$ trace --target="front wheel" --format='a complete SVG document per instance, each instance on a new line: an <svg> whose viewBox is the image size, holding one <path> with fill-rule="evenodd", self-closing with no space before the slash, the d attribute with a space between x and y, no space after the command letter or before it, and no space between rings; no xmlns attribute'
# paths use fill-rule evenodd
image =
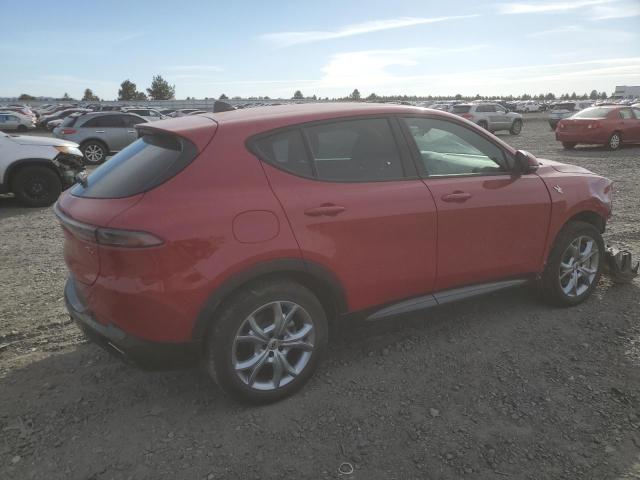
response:
<svg viewBox="0 0 640 480"><path fill-rule="evenodd" d="M89 164L96 165L102 163L106 159L108 152L107 148L103 143L96 141L88 141L90 142L82 143L81 150L84 156L85 161Z"/></svg>
<svg viewBox="0 0 640 480"><path fill-rule="evenodd" d="M20 203L32 207L39 207L48 206L54 203L57 199L62 191L62 184L58 175L50 168L39 166L31 166L23 168L16 173L11 183L12 191Z"/></svg>
<svg viewBox="0 0 640 480"><path fill-rule="evenodd" d="M283 279L277 279L253 284L241 290L226 302L210 330L207 341L207 366L210 374L225 391L239 400L255 403L267 403L283 399L300 389L315 372L326 350L328 331L326 315L322 306L313 293L298 283Z"/></svg>
<svg viewBox="0 0 640 480"><path fill-rule="evenodd" d="M604 261L604 243L599 231L591 224L579 221L575 221L567 224L560 232L552 249L544 272L541 278L541 290L545 299L554 304L561 306L571 306L579 304L588 298L599 281Z"/></svg>
<svg viewBox="0 0 640 480"><path fill-rule="evenodd" d="M22 133L27 131L28 130L26 126L21 124L17 127L17 131Z"/></svg>
<svg viewBox="0 0 640 480"><path fill-rule="evenodd" d="M522 125L523 125L521 120L515 120L512 125L509 131L511 135L518 135L520 134L522 129Z"/></svg>

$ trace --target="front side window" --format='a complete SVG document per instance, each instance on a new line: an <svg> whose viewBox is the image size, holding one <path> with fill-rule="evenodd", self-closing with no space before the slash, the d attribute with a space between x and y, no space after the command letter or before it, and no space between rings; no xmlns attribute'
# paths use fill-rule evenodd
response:
<svg viewBox="0 0 640 480"><path fill-rule="evenodd" d="M507 171L505 154L502 149L480 135L467 128L451 122L437 119L423 118L404 118L403 120L409 130L419 152L421 161L419 165L422 174L431 177L458 175L479 175L496 174Z"/></svg>
<svg viewBox="0 0 640 480"><path fill-rule="evenodd" d="M125 126L123 121L120 115L103 115L92 118L88 120L84 123L83 127L93 128L97 127L104 128L122 128Z"/></svg>
<svg viewBox="0 0 640 480"><path fill-rule="evenodd" d="M633 115L630 109L624 109L620 110L620 117L624 120L628 120L633 119Z"/></svg>
<svg viewBox="0 0 640 480"><path fill-rule="evenodd" d="M399 152L388 120L384 118L348 120L307 127L304 131L308 141L317 173L318 178L323 180L355 182L389 180L403 178L404 173Z"/></svg>

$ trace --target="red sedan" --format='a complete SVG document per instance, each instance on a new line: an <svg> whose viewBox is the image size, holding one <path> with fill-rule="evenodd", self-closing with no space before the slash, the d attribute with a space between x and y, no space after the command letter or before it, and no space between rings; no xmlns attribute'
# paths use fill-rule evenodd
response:
<svg viewBox="0 0 640 480"><path fill-rule="evenodd" d="M612 150L617 150L624 143L640 143L640 109L626 106L597 106L582 110L570 117L560 121L556 129L556 140L560 141L565 149L572 149L578 144L597 144L604 145Z"/></svg>
<svg viewBox="0 0 640 480"><path fill-rule="evenodd" d="M315 104L265 107L139 124L140 137L64 194L55 207L65 233L64 255L70 271L65 293L68 311L90 338L113 353L146 366L171 366L200 359L223 388L242 399L260 402L278 400L300 388L312 376L327 348L329 320L343 321L357 316L375 320L439 305L531 281L538 282L547 300L567 307L584 301L596 287L606 257L602 236L611 208L611 181L577 166L537 159L527 152L517 151L477 125L452 114L407 106L363 104Z"/></svg>

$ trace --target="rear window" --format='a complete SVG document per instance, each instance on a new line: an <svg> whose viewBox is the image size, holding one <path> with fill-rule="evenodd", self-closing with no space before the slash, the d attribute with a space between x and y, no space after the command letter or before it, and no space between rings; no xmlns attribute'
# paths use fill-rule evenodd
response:
<svg viewBox="0 0 640 480"><path fill-rule="evenodd" d="M562 104L557 104L552 106L552 110L567 110L572 111L576 108L574 103L564 103Z"/></svg>
<svg viewBox="0 0 640 480"><path fill-rule="evenodd" d="M470 111L471 106L467 105L455 105L452 110L452 113L458 114L467 113Z"/></svg>
<svg viewBox="0 0 640 480"><path fill-rule="evenodd" d="M587 118L591 119L600 118L605 118L612 110L609 108L595 107L587 108L573 115L572 118Z"/></svg>
<svg viewBox="0 0 640 480"><path fill-rule="evenodd" d="M177 136L165 135L147 134L135 141L98 168L88 176L86 186L77 183L71 191L72 195L80 197L97 198L121 198L143 193L152 189L172 178L192 162L197 155L197 148L190 142Z"/></svg>

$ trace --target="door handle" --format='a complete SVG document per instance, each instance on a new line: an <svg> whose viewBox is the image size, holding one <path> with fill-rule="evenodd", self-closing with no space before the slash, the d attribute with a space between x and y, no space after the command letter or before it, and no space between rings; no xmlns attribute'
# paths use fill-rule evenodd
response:
<svg viewBox="0 0 640 480"><path fill-rule="evenodd" d="M320 206L307 209L304 212L305 215L314 217L319 216L335 216L347 210L342 206L331 204L324 204Z"/></svg>
<svg viewBox="0 0 640 480"><path fill-rule="evenodd" d="M95 133L105 133L105 130L96 130Z"/></svg>
<svg viewBox="0 0 640 480"><path fill-rule="evenodd" d="M128 133L136 133L136 131L134 130L128 130Z"/></svg>
<svg viewBox="0 0 640 480"><path fill-rule="evenodd" d="M442 195L441 199L446 202L464 202L472 197L473 196L469 193L460 191L454 191L453 193Z"/></svg>

